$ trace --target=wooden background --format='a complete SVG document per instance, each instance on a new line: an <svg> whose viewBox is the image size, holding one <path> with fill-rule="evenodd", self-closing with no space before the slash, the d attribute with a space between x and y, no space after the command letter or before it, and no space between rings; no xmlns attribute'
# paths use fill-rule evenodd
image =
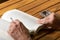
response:
<svg viewBox="0 0 60 40"><path fill-rule="evenodd" d="M5 2L0 4L0 16L5 12L8 10L14 9L18 9L27 13L36 17L40 18L40 17L39 13L44 10L51 10L49 11L60 13L60 0L9 0ZM56 11L56 9L57 9L57 10Z"/></svg>
<svg viewBox="0 0 60 40"><path fill-rule="evenodd" d="M5 12L12 9L17 9L25 12L33 16L40 18L41 16L39 14L40 12L46 10L50 10L51 12L60 13L60 0L9 0L5 2L0 4L0 15L1 17L4 13ZM48 39L51 40L52 40L57 38L58 39L56 40L60 40L60 31L55 32L57 31L53 32L52 34L47 34L47 36L45 36L39 40L48 40ZM44 33L43 32L43 34L44 34ZM41 35L41 34L40 33L40 35ZM38 35L38 37L39 37L39 36ZM49 38L50 38L51 39L49 39ZM58 38L59 37L59 39Z"/></svg>

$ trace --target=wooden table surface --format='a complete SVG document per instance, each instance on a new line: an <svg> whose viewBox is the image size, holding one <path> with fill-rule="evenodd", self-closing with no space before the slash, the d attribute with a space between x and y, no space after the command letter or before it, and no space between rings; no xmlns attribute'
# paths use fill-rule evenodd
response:
<svg viewBox="0 0 60 40"><path fill-rule="evenodd" d="M10 0L8 1L7 1L3 3L0 4L0 15L4 14L4 12L6 12L8 10L14 9L18 9L27 13L36 17L40 18L40 17L39 13L44 10L51 10L49 11L60 13L60 0ZM56 11L56 9L57 9L57 10Z"/></svg>

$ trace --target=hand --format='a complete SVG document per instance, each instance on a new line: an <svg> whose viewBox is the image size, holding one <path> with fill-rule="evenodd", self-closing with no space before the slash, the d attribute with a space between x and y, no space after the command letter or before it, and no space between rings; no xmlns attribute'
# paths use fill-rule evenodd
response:
<svg viewBox="0 0 60 40"><path fill-rule="evenodd" d="M54 13L51 13L50 15L42 19L38 20L37 21L38 24L48 24L48 23L52 24L54 19Z"/></svg>
<svg viewBox="0 0 60 40"><path fill-rule="evenodd" d="M28 28L24 28L26 27L18 20L14 20L16 21L11 22L10 28L8 32L14 39L15 40L31 40L29 33L30 32L26 29Z"/></svg>

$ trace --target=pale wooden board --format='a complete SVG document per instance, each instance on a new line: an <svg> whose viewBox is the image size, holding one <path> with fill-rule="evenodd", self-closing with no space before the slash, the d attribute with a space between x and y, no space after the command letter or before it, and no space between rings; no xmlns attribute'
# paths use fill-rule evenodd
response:
<svg viewBox="0 0 60 40"><path fill-rule="evenodd" d="M52 12L56 11L56 9L59 5L58 11L60 8L60 2L59 4L60 0L43 0L45 1L41 0L17 0L13 1L15 0L11 0L9 1L8 1L4 3L0 4L1 8L0 6L0 15L1 15L5 12L9 10L17 8L15 9L17 9L25 12L31 15L36 17L41 18L41 16L39 14L40 12L48 9L49 10ZM9 3L10 1L11 3ZM11 2L11 1L12 1L13 2ZM20 1L20 2L19 3L19 1ZM15 3L16 2L18 3ZM14 3L14 4L13 5L13 3ZM4 5L6 6L3 6Z"/></svg>
<svg viewBox="0 0 60 40"><path fill-rule="evenodd" d="M22 1L20 0L9 0L1 4L0 5L0 9L1 9L8 6L13 4L19 1Z"/></svg>
<svg viewBox="0 0 60 40"><path fill-rule="evenodd" d="M17 8L27 4L35 0L22 0L22 1L14 4L6 7L2 9L0 9L0 15L1 15L5 12L9 10Z"/></svg>

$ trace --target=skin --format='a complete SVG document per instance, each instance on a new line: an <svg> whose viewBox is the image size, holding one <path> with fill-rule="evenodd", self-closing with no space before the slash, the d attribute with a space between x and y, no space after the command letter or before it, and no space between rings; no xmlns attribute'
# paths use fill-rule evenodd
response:
<svg viewBox="0 0 60 40"><path fill-rule="evenodd" d="M50 15L42 19L38 20L37 21L38 24L49 24L47 23L51 24L52 24L52 23L54 19L54 13L51 13Z"/></svg>
<svg viewBox="0 0 60 40"><path fill-rule="evenodd" d="M24 24L22 23L18 20L14 20L16 21L12 21L10 26L10 30L9 28L8 32L14 39L15 40L32 40L29 33L28 29L24 27L26 26L22 25ZM38 24L49 24L47 23L51 24L52 24L52 23L54 19L54 13L53 13L48 16L42 19L38 20L37 21Z"/></svg>
<svg viewBox="0 0 60 40"><path fill-rule="evenodd" d="M44 28L48 27L46 28L50 29L57 30L60 30L60 13L51 13L50 15L42 19L38 20L37 21L38 24L43 24Z"/></svg>
<svg viewBox="0 0 60 40"><path fill-rule="evenodd" d="M15 40L31 40L31 39L28 29L26 28L25 27L19 20L14 20L16 21L12 21L10 27L9 31L8 32L14 39Z"/></svg>

